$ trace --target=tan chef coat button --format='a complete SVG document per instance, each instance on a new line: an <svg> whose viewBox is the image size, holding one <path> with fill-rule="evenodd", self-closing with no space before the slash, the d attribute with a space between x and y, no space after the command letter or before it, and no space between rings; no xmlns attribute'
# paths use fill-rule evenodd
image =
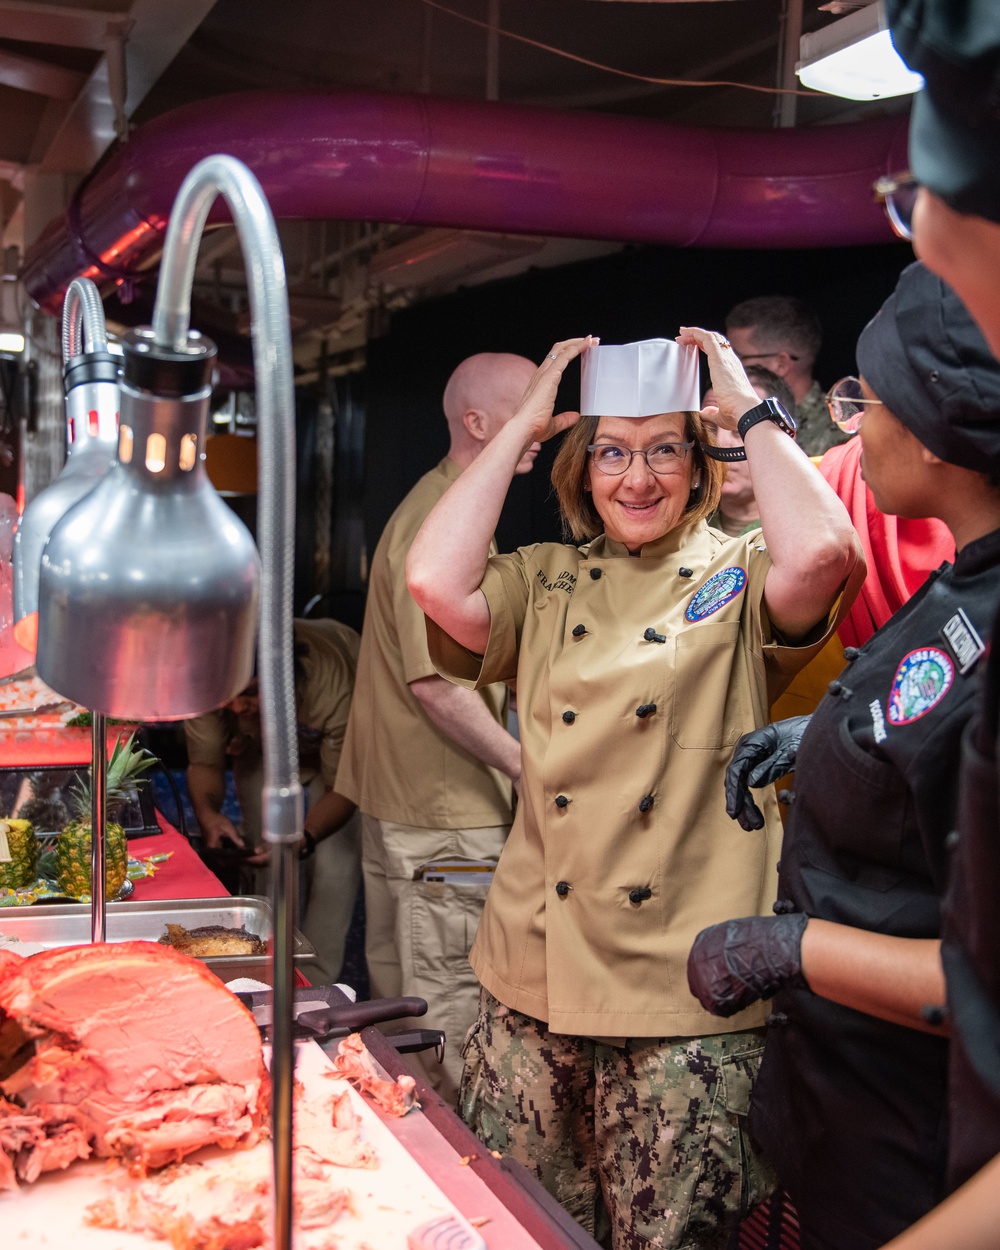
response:
<svg viewBox="0 0 1000 1250"><path fill-rule="evenodd" d="M573 637L581 637L587 632L586 627L584 624L579 624L573 628L572 633Z"/></svg>
<svg viewBox="0 0 1000 1250"><path fill-rule="evenodd" d="M555 797L555 803L558 808L565 808L571 802L567 796L560 794Z"/></svg>
<svg viewBox="0 0 1000 1250"><path fill-rule="evenodd" d="M634 888L629 892L629 901L637 905L644 901L648 900L652 895L652 890L648 887Z"/></svg>
<svg viewBox="0 0 1000 1250"><path fill-rule="evenodd" d="M576 713L570 710L568 710L563 712L562 719L566 724L572 724L576 718Z"/></svg>
<svg viewBox="0 0 1000 1250"><path fill-rule="evenodd" d="M599 580L602 575L602 569L593 566L590 570L590 575L591 579L595 580Z"/></svg>
<svg viewBox="0 0 1000 1250"><path fill-rule="evenodd" d="M555 889L558 896L562 898L566 897L570 891L571 888L568 882L561 881L556 884Z"/></svg>
<svg viewBox="0 0 1000 1250"><path fill-rule="evenodd" d="M658 633L653 627L649 627L644 631L643 638L647 641L654 641L658 643L666 643L666 636Z"/></svg>
<svg viewBox="0 0 1000 1250"><path fill-rule="evenodd" d="M683 566L678 569L679 576L683 578L691 578L693 575L693 570L689 568Z"/></svg>
<svg viewBox="0 0 1000 1250"><path fill-rule="evenodd" d="M655 713L657 709L657 705L654 703L640 705L636 710L636 716L643 719Z"/></svg>
<svg viewBox="0 0 1000 1250"><path fill-rule="evenodd" d="M638 805L639 811L642 813L646 813L654 806L654 797L651 795L645 795L640 801Z"/></svg>

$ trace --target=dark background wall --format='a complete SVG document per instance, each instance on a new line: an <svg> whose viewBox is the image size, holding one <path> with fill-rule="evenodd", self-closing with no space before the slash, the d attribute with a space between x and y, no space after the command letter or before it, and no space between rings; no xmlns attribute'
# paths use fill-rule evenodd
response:
<svg viewBox="0 0 1000 1250"><path fill-rule="evenodd" d="M417 479L447 452L447 433L439 401L451 370L465 357L477 351L510 351L540 360L555 340L586 333L598 334L606 344L674 334L681 323L721 329L726 311L736 302L755 295L788 294L803 298L816 309L824 326L824 342L815 373L824 386L855 370L854 348L860 330L892 291L900 270L914 258L908 244L894 243L863 248L790 251L717 251L646 247L557 269L531 271L515 279L464 290L395 314L386 335L370 343L366 378L364 478L359 498L369 556L394 508ZM559 537L558 517L548 480L555 444L547 444L530 475L515 480L497 533L500 549ZM577 407L580 374L574 365L564 381L561 407ZM339 533L333 546L343 548L346 535Z"/></svg>

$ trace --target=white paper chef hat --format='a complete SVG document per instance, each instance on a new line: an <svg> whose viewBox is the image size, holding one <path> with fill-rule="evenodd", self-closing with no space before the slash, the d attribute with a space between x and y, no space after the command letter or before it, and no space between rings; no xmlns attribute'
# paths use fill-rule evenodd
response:
<svg viewBox="0 0 1000 1250"><path fill-rule="evenodd" d="M638 418L669 412L700 410L699 353L697 347L680 345L671 340L658 338L622 345L601 345L588 348L582 356L581 414Z"/></svg>

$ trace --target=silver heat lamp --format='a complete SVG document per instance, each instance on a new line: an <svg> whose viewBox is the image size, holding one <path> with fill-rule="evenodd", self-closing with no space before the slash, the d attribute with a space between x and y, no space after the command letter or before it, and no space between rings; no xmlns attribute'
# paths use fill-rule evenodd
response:
<svg viewBox="0 0 1000 1250"><path fill-rule="evenodd" d="M38 593L42 552L54 527L64 514L94 489L113 466L117 449L119 396L117 359L109 353L103 306L94 282L80 277L69 285L63 308L62 337L67 435L67 461L57 478L27 505L16 531L14 546L14 637L27 651L36 652L38 631ZM94 711L92 725L91 884L91 937L96 943L106 938L105 862L106 781L107 767L105 714Z"/></svg>
<svg viewBox="0 0 1000 1250"><path fill-rule="evenodd" d="M103 306L96 286L89 279L77 278L70 285L64 302L62 332L67 440L67 459L58 477L27 504L18 526L13 547L15 640L28 651L36 651L39 576L42 553L52 529L66 511L82 499L112 467L116 458L119 397L117 359L109 353Z"/></svg>
<svg viewBox="0 0 1000 1250"><path fill-rule="evenodd" d="M158 344L152 329L137 329L125 336L117 465L54 526L41 556L37 672L51 688L80 704L123 719L171 721L219 706L238 694L252 675L260 567L249 531L218 496L203 467L204 445L216 350L213 343L190 331L179 344Z"/></svg>
<svg viewBox="0 0 1000 1250"><path fill-rule="evenodd" d="M294 393L286 279L275 223L257 180L242 163L221 154L201 161L184 180L173 208L166 238L152 328L133 332L126 338L118 465L54 527L43 556L39 592L38 672L55 691L123 719L176 719L203 713L233 698L251 677L260 578L260 632L258 652L264 774L262 834L269 847L274 1011L271 1072L276 1250L290 1250L292 1237L293 923L303 804L299 779L294 697L292 606L295 463ZM255 357L260 491L258 521L262 562L247 531L215 494L202 465L214 346L189 329L190 296L197 251L210 207L220 192L229 205L245 254Z"/></svg>

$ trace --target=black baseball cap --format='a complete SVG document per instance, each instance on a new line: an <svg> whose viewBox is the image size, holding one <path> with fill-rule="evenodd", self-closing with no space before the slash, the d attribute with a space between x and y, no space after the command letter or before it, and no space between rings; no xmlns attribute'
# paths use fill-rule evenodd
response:
<svg viewBox="0 0 1000 1250"><path fill-rule="evenodd" d="M924 76L926 87L914 98L909 135L910 167L915 178L955 210L1000 222L1000 4L995 0L888 0L887 8L894 45L907 66Z"/></svg>
<svg viewBox="0 0 1000 1250"><path fill-rule="evenodd" d="M931 451L945 461L975 471L993 474L1000 472L1000 365L956 292L918 261L904 269L894 292L861 333L856 350L859 371L880 401Z"/></svg>

